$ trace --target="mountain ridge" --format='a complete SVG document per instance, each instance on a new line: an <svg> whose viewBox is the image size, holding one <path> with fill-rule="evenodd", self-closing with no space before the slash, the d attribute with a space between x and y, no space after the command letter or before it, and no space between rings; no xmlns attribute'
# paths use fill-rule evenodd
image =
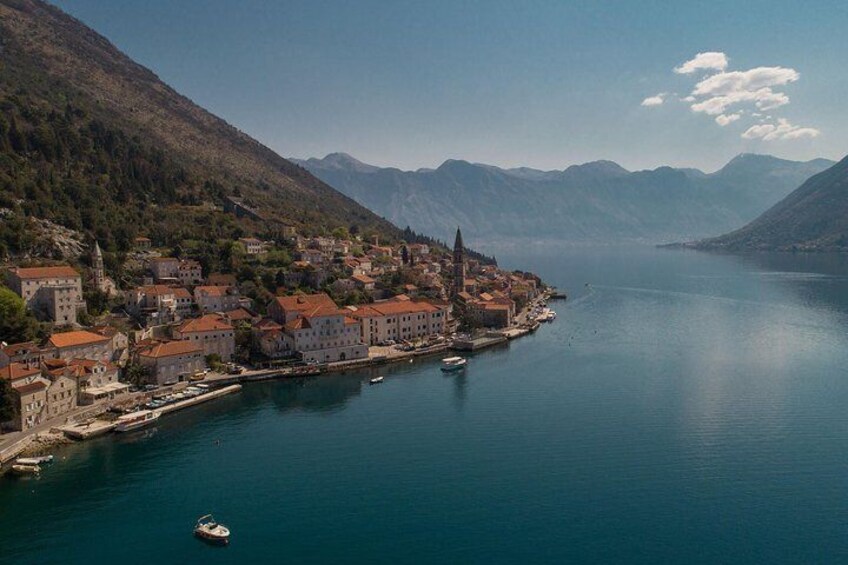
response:
<svg viewBox="0 0 848 565"><path fill-rule="evenodd" d="M348 195L396 223L445 238L457 224L468 225L483 240L519 238L591 242L636 241L654 243L706 236L742 226L811 176L832 163L821 159L797 162L766 155L744 154L737 156L712 174L693 169L665 167L631 172L612 161L602 160L546 171L525 167L505 168L450 158L434 169L411 171L369 165L351 157L357 167L340 166L339 162L326 163L324 159L293 160Z"/></svg>
<svg viewBox="0 0 848 565"><path fill-rule="evenodd" d="M691 243L685 246L703 250L740 251L848 251L848 156L828 169L813 176L783 199L747 225L724 235Z"/></svg>
<svg viewBox="0 0 848 565"><path fill-rule="evenodd" d="M127 238L146 229L172 234L178 229L188 229L185 214L200 222L228 223L220 215L195 209L204 203L221 206L224 196L241 196L272 220L305 229L345 227L376 231L385 237L398 238L399 229L197 104L158 79L155 73L126 56L106 38L56 7L39 0L0 0L0 34L4 56L0 65L0 133L8 138L0 153L9 164L0 175L0 205L95 234L98 226L108 245L126 248ZM82 190L78 198L67 199L61 178L71 178ZM229 231L255 231L261 227L240 219ZM111 199L138 210L117 210L108 206ZM159 230L149 225L162 217L172 223ZM83 202L97 213L97 222L88 217ZM96 169L109 169L111 175L104 180ZM122 155L114 154L112 139L117 141ZM195 207L172 212L171 206ZM115 231L127 232L116 238Z"/></svg>

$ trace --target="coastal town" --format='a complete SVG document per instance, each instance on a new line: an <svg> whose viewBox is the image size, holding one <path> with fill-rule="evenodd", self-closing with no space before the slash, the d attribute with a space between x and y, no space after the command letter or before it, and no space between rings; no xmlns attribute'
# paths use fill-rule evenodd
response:
<svg viewBox="0 0 848 565"><path fill-rule="evenodd" d="M34 455L52 442L83 439L110 431L141 427L159 415L239 390L244 381L315 375L453 351L475 351L531 332L556 315L543 304L556 293L532 273L503 271L493 261L469 256L458 227L452 252L440 246L400 241L390 245L344 232L306 237L290 228L273 239L246 237L230 242L230 268L210 272L203 257L184 249L158 246L146 236L134 239L133 250L109 271L99 244L92 241L88 262L9 265L5 270L5 285L24 305L27 316L37 320L43 337L15 343L0 342L0 381L5 417L0 436L0 465L23 455Z"/></svg>

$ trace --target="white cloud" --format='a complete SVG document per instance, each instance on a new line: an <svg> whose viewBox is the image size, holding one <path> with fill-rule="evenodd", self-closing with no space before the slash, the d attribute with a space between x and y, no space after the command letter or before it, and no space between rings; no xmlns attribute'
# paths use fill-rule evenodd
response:
<svg viewBox="0 0 848 565"><path fill-rule="evenodd" d="M787 140L806 138L813 138L820 135L820 131L814 128L802 127L791 124L788 120L782 118L778 120L777 125L768 123L751 126L748 130L741 134L741 137L747 139L761 139L764 141Z"/></svg>
<svg viewBox="0 0 848 565"><path fill-rule="evenodd" d="M642 106L650 107L654 106L658 106L663 104L666 95L665 93L661 93L654 96L648 97L644 99L641 103Z"/></svg>
<svg viewBox="0 0 848 565"><path fill-rule="evenodd" d="M817 137L820 133L818 129L790 124L787 120L763 114L790 104L790 97L782 91L784 87L799 80L801 75L795 69L779 66L764 66L743 70L728 70L729 59L723 52L703 52L675 68L674 72L681 75L691 75L700 71L691 93L684 97L674 94L674 99L684 101L693 112L710 115L719 126L724 127L743 118L751 124L742 136L747 139L759 139L764 141L785 140ZM668 97L669 93L661 93L644 99L641 106L661 106Z"/></svg>
<svg viewBox="0 0 848 565"><path fill-rule="evenodd" d="M728 58L723 52L706 52L699 53L692 59L675 68L674 72L678 74L690 74L700 70L713 70L724 71L728 65Z"/></svg>
<svg viewBox="0 0 848 565"><path fill-rule="evenodd" d="M797 81L800 77L799 73L793 69L781 67L758 67L747 71L721 72L710 76L697 83L693 92L694 96L708 96L725 95L743 91L755 91L767 87L780 86Z"/></svg>
<svg viewBox="0 0 848 565"><path fill-rule="evenodd" d="M718 115L715 119L716 123L723 127L737 120L741 117L741 113L734 113L726 115L724 114Z"/></svg>
<svg viewBox="0 0 848 565"><path fill-rule="evenodd" d="M704 99L698 102L693 103L690 107L694 112L701 112L710 115L716 115L724 113L728 107L742 103L749 102L754 102L756 107L761 110L768 110L776 108L789 103L789 98L783 93L777 93L766 87L755 91L740 91Z"/></svg>

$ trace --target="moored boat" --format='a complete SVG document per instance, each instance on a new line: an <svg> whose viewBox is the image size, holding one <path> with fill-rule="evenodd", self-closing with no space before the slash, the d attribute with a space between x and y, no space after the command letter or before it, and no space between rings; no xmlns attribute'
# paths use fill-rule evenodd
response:
<svg viewBox="0 0 848 565"><path fill-rule="evenodd" d="M441 370L444 372L453 372L461 370L465 368L467 361L465 358L457 356L458 357L451 357L442 359L442 365Z"/></svg>
<svg viewBox="0 0 848 565"><path fill-rule="evenodd" d="M39 474L41 469L39 465L19 464L15 463L11 468L12 472L18 475L35 475Z"/></svg>
<svg viewBox="0 0 848 565"><path fill-rule="evenodd" d="M216 522L211 514L199 518L194 529L194 535L210 543L221 545L225 545L229 543L230 530L225 526Z"/></svg>
<svg viewBox="0 0 848 565"><path fill-rule="evenodd" d="M128 432L142 428L152 424L160 417L161 412L154 410L141 410L118 417L115 432Z"/></svg>
<svg viewBox="0 0 848 565"><path fill-rule="evenodd" d="M370 380L370 384L374 385L375 384L379 384L383 382L384 378L383 376L379 376L371 379Z"/></svg>
<svg viewBox="0 0 848 565"><path fill-rule="evenodd" d="M46 456L41 456L20 458L16 459L15 463L21 465L37 466L43 464L50 463L54 460L52 455L44 455Z"/></svg>

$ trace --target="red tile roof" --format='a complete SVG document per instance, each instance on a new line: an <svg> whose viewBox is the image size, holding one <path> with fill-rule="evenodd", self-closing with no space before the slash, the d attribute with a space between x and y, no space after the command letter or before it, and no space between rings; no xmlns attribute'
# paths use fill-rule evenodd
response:
<svg viewBox="0 0 848 565"><path fill-rule="evenodd" d="M232 287L220 285L213 285L209 286L200 286L195 288L195 293L203 295L219 297L229 295L232 291Z"/></svg>
<svg viewBox="0 0 848 565"><path fill-rule="evenodd" d="M203 350L201 346L188 340L182 341L173 341L161 343L153 346L139 353L140 357L157 358L194 353L202 353Z"/></svg>
<svg viewBox="0 0 848 565"><path fill-rule="evenodd" d="M0 378L13 382L17 380L36 375L40 373L39 368L29 368L22 364L18 363L12 363L8 366L0 369Z"/></svg>
<svg viewBox="0 0 848 565"><path fill-rule="evenodd" d="M21 279L35 279L58 278L80 278L80 274L70 266L64 266L42 267L20 268L12 269L11 272Z"/></svg>
<svg viewBox="0 0 848 565"><path fill-rule="evenodd" d="M290 296L279 296L274 299L280 307L286 311L299 312L303 312L314 309L319 306L326 307L331 307L337 309L335 302L325 293L316 293L318 294L305 295L305 294Z"/></svg>
<svg viewBox="0 0 848 565"><path fill-rule="evenodd" d="M232 330L233 326L226 321L223 317L217 314L208 314L199 318L188 320L179 326L178 332L182 333L203 332L227 330Z"/></svg>
<svg viewBox="0 0 848 565"><path fill-rule="evenodd" d="M42 381L34 381L34 382L24 385L13 387L19 394L31 394L31 393L46 389L48 385Z"/></svg>
<svg viewBox="0 0 848 565"><path fill-rule="evenodd" d="M100 343L108 342L109 338L92 332L81 330L54 334L48 339L50 344L58 348L72 347Z"/></svg>
<svg viewBox="0 0 848 565"><path fill-rule="evenodd" d="M10 344L3 348L2 349L3 352L10 357L31 352L40 352L40 349L35 342L29 341L31 342L25 342Z"/></svg>
<svg viewBox="0 0 848 565"><path fill-rule="evenodd" d="M366 317L377 317L418 313L428 313L440 311L438 307L428 303L410 300L402 300L392 299L363 306L358 308L352 315L359 318Z"/></svg>

